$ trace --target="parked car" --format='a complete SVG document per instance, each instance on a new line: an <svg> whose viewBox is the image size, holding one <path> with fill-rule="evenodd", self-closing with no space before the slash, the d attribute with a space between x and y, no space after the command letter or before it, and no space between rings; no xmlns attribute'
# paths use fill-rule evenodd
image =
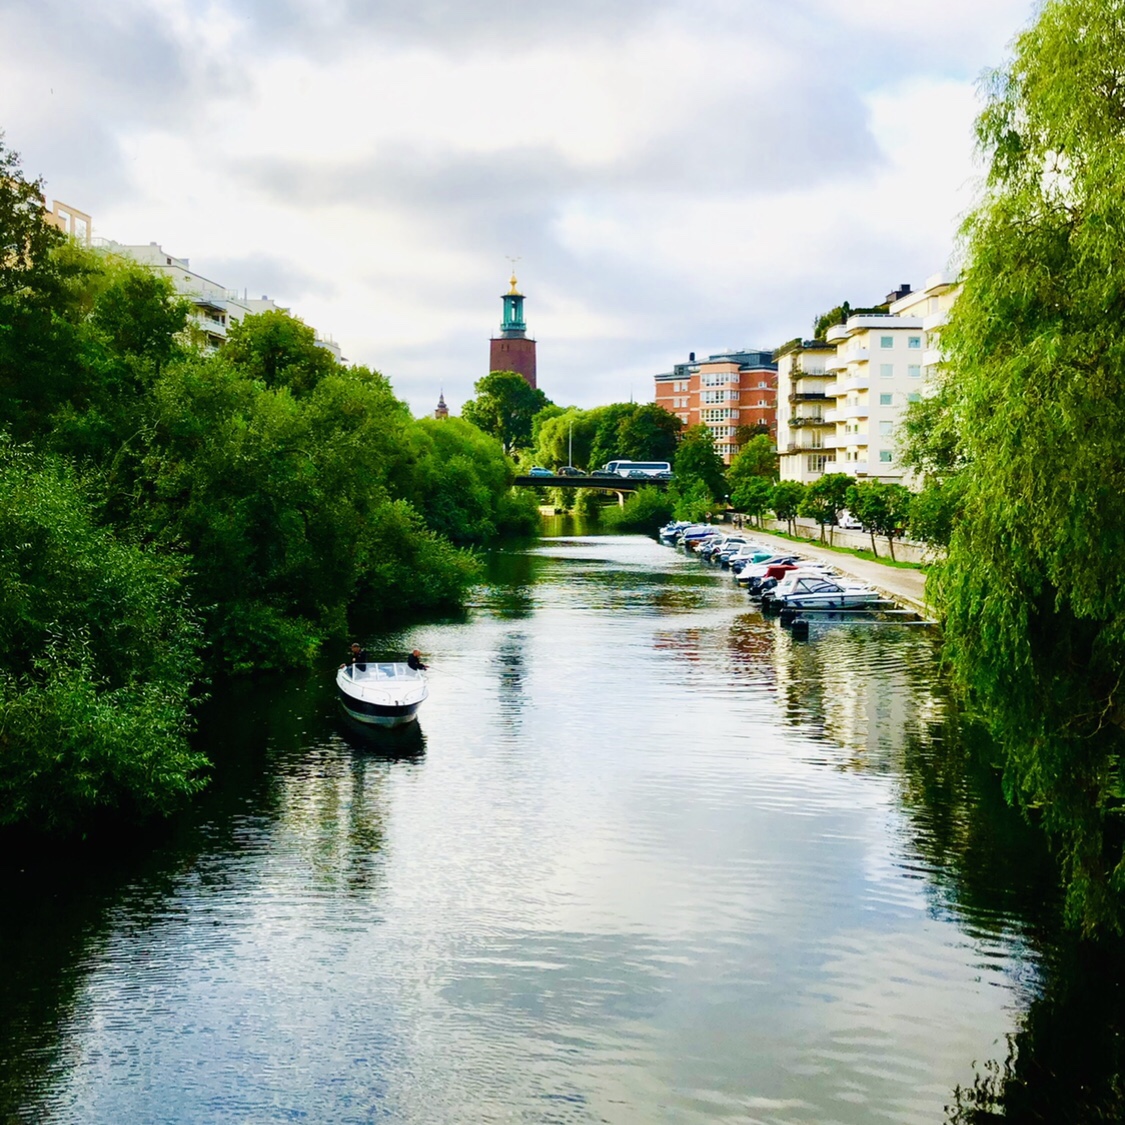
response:
<svg viewBox="0 0 1125 1125"><path fill-rule="evenodd" d="M550 470L544 467L538 466L533 466L529 471L528 475L535 477L553 477L555 474Z"/></svg>

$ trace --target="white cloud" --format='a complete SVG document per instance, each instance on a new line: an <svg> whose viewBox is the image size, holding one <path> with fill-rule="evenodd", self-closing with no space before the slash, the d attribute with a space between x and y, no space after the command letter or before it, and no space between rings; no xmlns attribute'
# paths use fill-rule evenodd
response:
<svg viewBox="0 0 1125 1125"><path fill-rule="evenodd" d="M807 329L815 313L843 298L866 302L946 264L959 216L971 202L973 80L1031 16L1032 1L818 0L783 6L756 0L528 8L512 4L316 5L284 0L265 6L250 0L116 0L93 12L71 0L46 0L37 6L0 6L0 39L10 45L0 79L9 142L54 195L93 212L98 233L125 241L157 241L231 288L277 286L274 297L341 342L348 357L383 369L417 410L429 410L442 385L451 403L463 400L484 370L510 254L518 255L530 329L540 340L540 383L558 401L587 404L651 392L650 376L690 349L703 354L734 344L768 347Z"/></svg>

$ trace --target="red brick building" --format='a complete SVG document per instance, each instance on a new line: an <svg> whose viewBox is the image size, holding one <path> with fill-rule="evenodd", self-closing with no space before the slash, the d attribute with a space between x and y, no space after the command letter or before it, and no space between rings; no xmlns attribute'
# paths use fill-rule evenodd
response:
<svg viewBox="0 0 1125 1125"><path fill-rule="evenodd" d="M655 375L655 403L680 417L686 426L706 424L712 431L717 449L727 464L739 452L738 431L744 427L764 427L776 444L777 429L777 365L769 351L733 351L709 356L706 360L697 362L692 352L687 363L676 365L672 372Z"/></svg>

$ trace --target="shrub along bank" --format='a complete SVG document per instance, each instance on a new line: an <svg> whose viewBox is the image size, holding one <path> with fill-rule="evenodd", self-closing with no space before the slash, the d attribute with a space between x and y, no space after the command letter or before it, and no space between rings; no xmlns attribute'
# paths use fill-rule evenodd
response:
<svg viewBox="0 0 1125 1125"><path fill-rule="evenodd" d="M206 353L194 340L187 309L166 280L131 263L81 249L42 221L41 184L22 178L17 158L0 143L0 246L15 248L0 256L0 780L0 824L62 829L81 826L95 809L119 809L136 816L164 812L203 784L205 760L189 746L191 704L206 675L309 665L325 639L346 629L350 610L362 606L364 619L458 606L478 574L473 545L539 526L533 497L511 491L513 467L498 442L460 419L415 421L382 374L337 363L302 322L277 311L245 319L220 353Z"/></svg>

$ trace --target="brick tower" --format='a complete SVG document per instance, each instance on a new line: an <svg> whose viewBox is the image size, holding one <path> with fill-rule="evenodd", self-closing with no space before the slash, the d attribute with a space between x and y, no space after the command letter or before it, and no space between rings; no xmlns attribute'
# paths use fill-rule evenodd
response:
<svg viewBox="0 0 1125 1125"><path fill-rule="evenodd" d="M515 274L510 278L510 291L503 296L503 318L500 336L490 340L490 371L515 371L522 375L532 388L537 387L536 358L536 340L527 337L523 313L524 296L518 291Z"/></svg>

